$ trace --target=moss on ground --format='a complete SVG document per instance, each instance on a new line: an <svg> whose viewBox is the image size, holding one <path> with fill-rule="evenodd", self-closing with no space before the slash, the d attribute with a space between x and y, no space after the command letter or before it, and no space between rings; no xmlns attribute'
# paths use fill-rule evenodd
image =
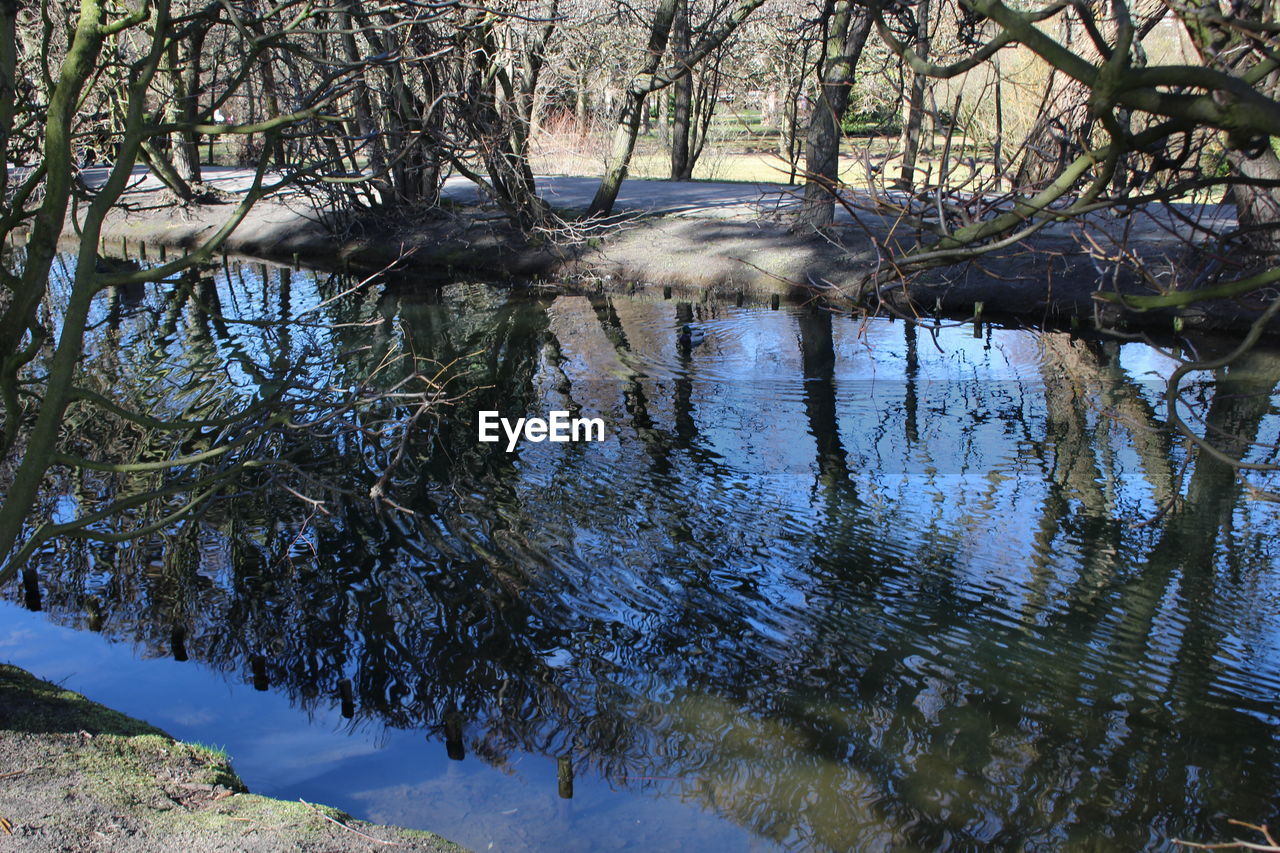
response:
<svg viewBox="0 0 1280 853"><path fill-rule="evenodd" d="M433 834L362 823L331 807L268 798L248 793L223 751L177 741L155 727L112 710L12 666L0 665L0 817L7 821L7 834L0 834L0 850L223 851L339 851L384 849L390 841L402 850L436 851L461 849Z"/></svg>

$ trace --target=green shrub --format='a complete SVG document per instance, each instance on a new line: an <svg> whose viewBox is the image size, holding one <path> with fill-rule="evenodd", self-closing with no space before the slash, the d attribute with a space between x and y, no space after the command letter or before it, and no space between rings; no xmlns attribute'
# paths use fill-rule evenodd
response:
<svg viewBox="0 0 1280 853"><path fill-rule="evenodd" d="M845 135L856 136L872 136L895 135L901 132L901 117L896 109L882 107L868 110L859 108L852 104L842 120L842 130Z"/></svg>

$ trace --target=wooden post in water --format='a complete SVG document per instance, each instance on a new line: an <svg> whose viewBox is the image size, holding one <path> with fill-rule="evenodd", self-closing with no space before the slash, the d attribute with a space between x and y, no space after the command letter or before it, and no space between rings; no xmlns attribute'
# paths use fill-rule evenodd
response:
<svg viewBox="0 0 1280 853"><path fill-rule="evenodd" d="M573 768L571 756L565 755L559 757L557 761L557 770L558 792L560 798L565 799L571 799L573 796Z"/></svg>
<svg viewBox="0 0 1280 853"><path fill-rule="evenodd" d="M161 243L158 248L159 250L159 260L163 262L167 261L167 250L165 244Z"/></svg>
<svg viewBox="0 0 1280 853"><path fill-rule="evenodd" d="M975 301L974 306L974 320L973 337L979 339L983 336L983 315L984 303L981 301Z"/></svg>
<svg viewBox="0 0 1280 853"><path fill-rule="evenodd" d="M770 305L772 310L778 310L780 306L780 294L775 293L771 295L770 301Z"/></svg>
<svg viewBox="0 0 1280 853"><path fill-rule="evenodd" d="M461 761L465 758L465 748L462 738L462 723L461 716L455 711L451 711L445 714L444 725L447 755L450 760Z"/></svg>
<svg viewBox="0 0 1280 853"><path fill-rule="evenodd" d="M742 291L738 291L736 295L735 302L735 306L741 308L744 304L744 294Z"/></svg>
<svg viewBox="0 0 1280 853"><path fill-rule="evenodd" d="M22 579L24 590L24 603L30 611L40 611L42 607L37 570L33 568L25 568L22 573Z"/></svg>
<svg viewBox="0 0 1280 853"><path fill-rule="evenodd" d="M342 678L338 684L342 716L347 719L353 718L354 714L354 705L353 684L350 679Z"/></svg>
<svg viewBox="0 0 1280 853"><path fill-rule="evenodd" d="M171 650L174 660L178 662L184 662L188 660L188 655L185 645L185 629L180 626L175 626L171 632Z"/></svg>
<svg viewBox="0 0 1280 853"><path fill-rule="evenodd" d="M261 692L265 692L269 688L270 684L266 669L266 665L265 658L260 655L254 655L251 660L251 666L254 689Z"/></svg>
<svg viewBox="0 0 1280 853"><path fill-rule="evenodd" d="M140 260L145 261L147 260L146 242L139 242L138 246L139 258Z"/></svg>

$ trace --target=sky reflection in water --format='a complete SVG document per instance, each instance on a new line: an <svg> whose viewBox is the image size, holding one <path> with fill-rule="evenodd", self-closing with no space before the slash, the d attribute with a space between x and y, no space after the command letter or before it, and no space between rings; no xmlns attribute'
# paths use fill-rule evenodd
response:
<svg viewBox="0 0 1280 853"><path fill-rule="evenodd" d="M339 501L328 521L279 496L250 491L160 538L113 550L67 545L46 554L39 573L41 616L4 606L0 655L185 737L226 746L254 790L333 803L363 817L430 828L475 848L869 849L1093 844L1128 849L1223 835L1225 816L1265 822L1280 791L1275 510L1242 500L1229 470L1207 462L1183 468L1184 448L1159 429L1159 398L1171 363L1146 348L1017 330L927 329L796 310L620 297L511 295L479 285L454 285L435 298L378 295L321 305L344 282L255 266L227 265L189 281L190 303L174 306L173 287L120 295L103 305L89 369L111 373L121 394L176 413L208 393L255 395L279 365L304 363L333 384L351 383L388 351L453 363L468 396L413 437L411 463L393 484L395 498L418 516L377 513L358 501ZM1259 351L1198 393L1211 426L1275 441L1269 395L1280 375L1280 356ZM608 422L602 444L478 444L475 413L485 408L516 416L563 408ZM302 449L312 465L365 492L376 476L376 452L353 446ZM569 754L578 770L573 801L556 798L555 759ZM1141 524L1180 491L1187 511L1158 523ZM353 681L355 720L339 714L342 678ZM292 327L235 322L302 315ZM53 511L74 512L85 498L67 493ZM372 316L375 326L329 326Z"/></svg>

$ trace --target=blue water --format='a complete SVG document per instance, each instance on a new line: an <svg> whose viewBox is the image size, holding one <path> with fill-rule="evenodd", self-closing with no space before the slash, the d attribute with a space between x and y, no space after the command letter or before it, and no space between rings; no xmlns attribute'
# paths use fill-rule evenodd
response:
<svg viewBox="0 0 1280 853"><path fill-rule="evenodd" d="M343 428L254 446L294 461L310 478L246 479L196 517L118 549L64 542L43 549L33 587L15 581L0 612L0 656L185 738L226 748L252 791L336 805L362 818L431 829L475 849L713 849L1170 848L1175 837L1206 841L1232 833L1227 818L1267 822L1280 794L1280 617L1275 504L1253 500L1228 467L1199 459L1164 425L1161 396L1175 361L1152 347L1050 331L860 320L804 307L769 307L602 295L526 294L473 284L426 292L402 281L329 303L343 280L233 264L103 303L85 381L111 377L113 392L165 415L250 403L289 375L318 388L393 387L408 365L448 365L453 400L405 429L408 408L377 410L379 430ZM1260 348L1219 376L1188 381L1187 416L1232 453L1267 459L1280 429L1273 402L1280 356ZM476 413L493 408L516 418L562 408L606 421L606 441L588 444L479 444ZM68 519L110 497L118 482L92 478L48 497L50 517ZM387 486L396 506L375 508L366 497L401 440L408 451ZM127 431L84 423L104 453L138 452ZM573 798L557 795L557 760L574 766ZM284 486L317 494L327 513L292 498ZM352 684L352 719L342 716L342 680Z"/></svg>

